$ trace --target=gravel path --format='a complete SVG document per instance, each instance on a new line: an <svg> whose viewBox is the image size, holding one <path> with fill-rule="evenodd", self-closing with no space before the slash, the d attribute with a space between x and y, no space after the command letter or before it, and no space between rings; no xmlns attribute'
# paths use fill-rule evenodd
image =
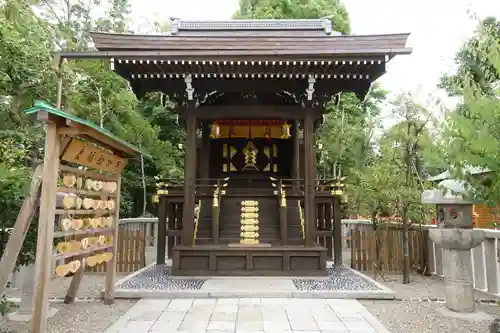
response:
<svg viewBox="0 0 500 333"><path fill-rule="evenodd" d="M136 303L136 301L121 300L117 300L115 304L111 306L107 306L100 302L81 302L73 305L57 304L52 304L51 307L60 309L54 316L48 319L48 333L99 333L103 332ZM25 323L8 322L7 328L17 333L29 333L29 324Z"/></svg>
<svg viewBox="0 0 500 333"><path fill-rule="evenodd" d="M78 298L95 298L95 300L77 302L71 305L50 302L50 306L59 310L55 315L48 320L48 328L47 333L99 333L103 332L136 303L136 300L132 301L126 300L116 300L115 304L111 306L104 305L99 299L100 290L103 289L105 278L103 275L86 275L82 279L78 294ZM51 281L50 288L50 293L51 297L62 299L65 295L71 280L67 278L55 278ZM8 322L7 328L17 333L29 333L29 324L25 323L12 322ZM20 291L15 289L8 289L7 295L10 297L20 297ZM121 279L122 275L116 278Z"/></svg>
<svg viewBox="0 0 500 333"><path fill-rule="evenodd" d="M104 288L105 276L96 274L94 275L84 275L79 288L77 295L78 298L99 298L100 291ZM60 298L64 298L71 282L71 278L64 278L56 277L51 280L50 287L50 297ZM19 289L7 289L6 293L8 297L20 297L21 293ZM127 275L119 274L121 275L117 275L117 281L121 279Z"/></svg>
<svg viewBox="0 0 500 333"><path fill-rule="evenodd" d="M428 299L444 299L444 281L437 277L425 277L418 275L411 276L411 283L404 285L401 282L401 275L388 275L384 284L395 291L398 295L396 296L404 301L360 301L368 310L368 311L374 315L393 333L485 333L489 332L488 328L490 321L473 322L442 316L436 310L444 305L443 303L434 301L429 302ZM500 317L500 307L495 304L477 304L478 309L495 317ZM476 298L486 300L496 299L491 295L476 291Z"/></svg>

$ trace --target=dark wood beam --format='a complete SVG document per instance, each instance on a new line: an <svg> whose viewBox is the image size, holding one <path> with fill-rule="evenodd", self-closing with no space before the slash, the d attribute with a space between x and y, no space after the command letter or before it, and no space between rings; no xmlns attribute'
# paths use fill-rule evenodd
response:
<svg viewBox="0 0 500 333"><path fill-rule="evenodd" d="M206 120L225 119L229 120L234 119L282 119L291 120L304 118L304 109L300 106L271 106L267 107L263 106L203 106L190 111L183 108L179 109L179 114L182 119L187 119L187 116L191 111L195 117L200 120ZM319 109L312 109L311 114L313 121L316 120L321 119L322 115Z"/></svg>

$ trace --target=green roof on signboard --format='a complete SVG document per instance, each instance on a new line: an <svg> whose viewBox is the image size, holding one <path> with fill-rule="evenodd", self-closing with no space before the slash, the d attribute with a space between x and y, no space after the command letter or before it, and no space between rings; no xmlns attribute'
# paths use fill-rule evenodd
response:
<svg viewBox="0 0 500 333"><path fill-rule="evenodd" d="M123 146L134 151L138 155L142 155L146 157L151 158L149 154L143 150L121 139L107 130L98 126L90 121L77 117L74 115L65 112L53 106L46 102L42 101L36 101L34 106L23 111L27 114L33 114L37 113L41 111L46 112L52 115L63 118L88 127L103 135L104 135Z"/></svg>

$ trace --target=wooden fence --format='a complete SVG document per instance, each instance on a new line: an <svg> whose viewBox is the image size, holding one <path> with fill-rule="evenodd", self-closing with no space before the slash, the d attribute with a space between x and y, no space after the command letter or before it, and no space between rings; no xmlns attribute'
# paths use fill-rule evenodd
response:
<svg viewBox="0 0 500 333"><path fill-rule="evenodd" d="M402 228L382 228L375 231L353 231L351 236L352 240L351 251L351 267L357 270L364 271L373 271L375 262L380 267L383 272L402 272L403 268L403 233ZM410 267L422 274L429 274L428 262L429 254L428 244L427 240L428 236L428 230L410 229L408 235Z"/></svg>
<svg viewBox="0 0 500 333"><path fill-rule="evenodd" d="M140 269L145 267L146 263L145 253L146 251L146 228L147 224L142 222L120 222L118 234L117 265L117 272L122 273L132 273ZM88 267L86 272L95 273L102 273L106 272L106 265L102 264L92 268Z"/></svg>

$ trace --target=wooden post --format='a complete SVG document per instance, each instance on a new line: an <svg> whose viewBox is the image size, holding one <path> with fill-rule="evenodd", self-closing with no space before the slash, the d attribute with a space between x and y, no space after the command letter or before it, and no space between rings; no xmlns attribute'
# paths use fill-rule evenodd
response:
<svg viewBox="0 0 500 333"><path fill-rule="evenodd" d="M317 219L317 223L318 229L322 230L326 230L325 215L325 204L321 203L321 204L316 205ZM328 238L330 238L327 236L321 236L323 237L319 237L319 244L326 247L326 243Z"/></svg>
<svg viewBox="0 0 500 333"><path fill-rule="evenodd" d="M107 264L106 271L106 275L104 295L104 304L109 305L114 304L114 296L116 273L116 268L117 258L116 258L118 246L119 219L120 205L121 181L121 175L119 175L116 181L117 185L116 196L116 210L114 216L113 248L115 254L114 254L112 258Z"/></svg>
<svg viewBox="0 0 500 333"><path fill-rule="evenodd" d="M35 272L36 280L33 307L33 317L32 321L33 333L46 333L49 290L49 286L51 274L52 243L53 239L55 219L56 199L56 190L59 165L59 158L60 142L56 124L51 122L46 122L46 141L45 145L43 175L41 195L37 242L36 261L36 268Z"/></svg>
<svg viewBox="0 0 500 333"><path fill-rule="evenodd" d="M316 233L315 204L315 192L314 175L315 173L313 169L316 164L311 161L315 158L314 153L313 130L314 132L313 111L311 105L306 106L304 122L304 175L305 197L305 212L306 234L306 247L311 247L315 246Z"/></svg>
<svg viewBox="0 0 500 333"><path fill-rule="evenodd" d="M27 231L31 223L40 199L40 190L42 179L43 165L39 164L37 167L33 175L28 196L25 198L12 231L10 235L0 262L0 296L4 293L7 282L8 276L13 272L17 258L21 250L25 237Z"/></svg>
<svg viewBox="0 0 500 333"><path fill-rule="evenodd" d="M288 241L287 237L287 227L288 229L287 222L287 206L280 205L280 231L281 241L281 245L286 246Z"/></svg>
<svg viewBox="0 0 500 333"><path fill-rule="evenodd" d="M167 199L165 195L159 195L158 216L158 224L157 247L157 254L156 265L165 265L166 240L167 220ZM174 216L168 216L169 221Z"/></svg>
<svg viewBox="0 0 500 333"><path fill-rule="evenodd" d="M333 219L333 202L326 205L326 212L325 216L326 222L326 226L327 230L332 231L332 235L328 236L326 245L327 251L327 260L333 260L333 235L334 229L332 221Z"/></svg>
<svg viewBox="0 0 500 333"><path fill-rule="evenodd" d="M299 129L299 123L298 119L293 121L292 132L293 148L294 154L293 152L292 171L292 178L296 179L294 190L294 192L298 193L299 189L300 182L298 180L300 177L300 164L301 156L300 152Z"/></svg>
<svg viewBox="0 0 500 333"><path fill-rule="evenodd" d="M178 204L174 204L166 200L167 222L167 228L166 226L167 231L172 230L176 230L176 226L179 213ZM172 259L173 255L173 247L177 244L178 236L167 236L167 257Z"/></svg>
<svg viewBox="0 0 500 333"><path fill-rule="evenodd" d="M192 106L186 110L187 115L186 120L186 130L187 134L186 141L184 171L184 195L183 218L182 222L183 224L183 237L182 241L184 245L193 245L194 229L194 221L195 217L194 213L195 199L196 165L196 118L194 115L193 110L194 106Z"/></svg>
<svg viewBox="0 0 500 333"><path fill-rule="evenodd" d="M210 128L208 122L204 121L202 124L202 138L200 156L200 176L203 180L203 184L209 184L208 177L209 179L210 169ZM208 186L203 190L208 192Z"/></svg>
<svg viewBox="0 0 500 333"><path fill-rule="evenodd" d="M215 245L219 243L219 206L212 205L212 243Z"/></svg>
<svg viewBox="0 0 500 333"><path fill-rule="evenodd" d="M340 196L333 196L333 216L334 224L333 222L334 228L334 263L338 266L342 265L342 230L341 213Z"/></svg>

